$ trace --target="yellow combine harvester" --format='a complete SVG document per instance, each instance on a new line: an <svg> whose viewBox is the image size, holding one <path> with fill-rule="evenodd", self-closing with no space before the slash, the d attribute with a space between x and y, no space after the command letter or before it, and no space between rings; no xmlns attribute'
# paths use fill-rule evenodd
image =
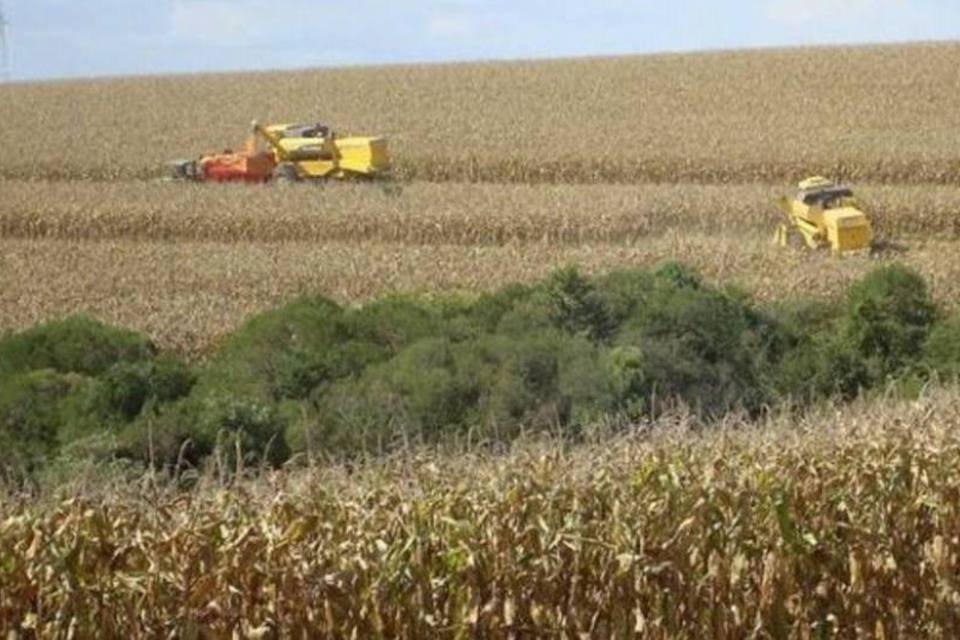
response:
<svg viewBox="0 0 960 640"><path fill-rule="evenodd" d="M267 142L275 157L277 165L274 174L274 178L290 180L328 178L373 177L386 172L391 168L386 139L381 137L338 136L325 125L282 124L263 126L255 121L251 124L253 133Z"/></svg>
<svg viewBox="0 0 960 640"><path fill-rule="evenodd" d="M391 166L386 138L380 137L338 136L329 127L319 124L278 124L263 126L254 120L250 136L240 153L229 150L218 153L208 153L195 160L183 160L170 163L173 178L210 182L252 182L314 180L326 179L373 178L387 173ZM267 143L268 150L260 150L258 143L261 139Z"/></svg>
<svg viewBox="0 0 960 640"><path fill-rule="evenodd" d="M804 240L807 246L814 249L829 247L833 253L842 254L869 252L872 241L872 232L870 222L849 188L822 177L815 176L798 183L799 190L793 201L785 197L778 200L778 206L787 218L787 222L780 225L777 230L775 241L782 246L787 246L790 229L795 229Z"/></svg>

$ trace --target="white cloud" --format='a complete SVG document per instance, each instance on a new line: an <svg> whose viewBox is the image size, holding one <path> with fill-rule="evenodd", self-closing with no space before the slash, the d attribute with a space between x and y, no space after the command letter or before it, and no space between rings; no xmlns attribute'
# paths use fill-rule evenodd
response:
<svg viewBox="0 0 960 640"><path fill-rule="evenodd" d="M799 24L828 19L832 17L847 19L872 15L892 9L897 10L907 8L907 0L772 0L767 5L767 13L772 19L789 24Z"/></svg>

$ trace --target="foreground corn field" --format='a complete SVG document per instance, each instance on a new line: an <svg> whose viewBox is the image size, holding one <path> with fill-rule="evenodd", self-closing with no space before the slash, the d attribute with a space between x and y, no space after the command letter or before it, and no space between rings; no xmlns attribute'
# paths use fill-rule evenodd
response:
<svg viewBox="0 0 960 640"><path fill-rule="evenodd" d="M955 391L940 391L912 404L878 400L799 419L783 416L754 427L729 418L708 436L693 435L699 426L679 413L622 440L566 451L557 444L529 444L506 456L412 454L357 470L285 471L226 488L207 476L202 487L184 495L146 481L138 488L77 489L66 501L5 498L0 505L0 629L16 636L245 637L640 637L662 638L819 637L953 638L960 632L960 537L960 418Z"/></svg>

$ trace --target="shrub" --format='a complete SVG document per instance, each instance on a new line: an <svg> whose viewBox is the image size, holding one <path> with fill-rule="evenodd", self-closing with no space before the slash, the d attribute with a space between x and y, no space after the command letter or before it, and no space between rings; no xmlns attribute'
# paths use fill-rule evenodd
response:
<svg viewBox="0 0 960 640"><path fill-rule="evenodd" d="M232 393L253 395L257 397L274 400L285 398L306 396L312 388L327 378L328 374L322 355L340 340L338 323L343 313L340 307L330 300L320 297L310 297L298 300L281 308L261 314L248 321L229 338L200 375L199 386L204 389L228 390Z"/></svg>
<svg viewBox="0 0 960 640"><path fill-rule="evenodd" d="M398 295L394 294L379 299L361 307L349 310L343 318L342 329L343 335L352 339L381 346L390 355L395 354L412 343L424 338L441 335L446 332L449 315L445 318L443 311L445 297L441 297L437 300L424 299L409 295ZM458 312L453 310L454 315Z"/></svg>
<svg viewBox="0 0 960 640"><path fill-rule="evenodd" d="M666 281L675 288L682 289L686 288L696 290L701 288L702 281L699 275L687 266L675 261L668 261L659 267L655 272L655 276Z"/></svg>
<svg viewBox="0 0 960 640"><path fill-rule="evenodd" d="M484 432L501 438L516 433L517 429L577 431L583 423L614 407L613 388L608 371L602 367L598 348L584 336L564 334L555 330L545 333L515 337L489 336L476 344L468 354L481 374L481 390L478 396L478 423Z"/></svg>
<svg viewBox="0 0 960 640"><path fill-rule="evenodd" d="M650 395L653 391L654 385L646 369L643 350L636 346L618 346L606 351L604 365L609 374L611 388L616 399L618 410L629 417L638 418L649 411L649 405Z"/></svg>
<svg viewBox="0 0 960 640"><path fill-rule="evenodd" d="M474 340L454 342L447 338L428 338L413 344L394 358L370 369L357 379L340 381L318 400L319 413L316 430L310 433L319 447L330 453L348 453L351 445L378 451L411 439L430 442L471 432L481 437L508 438L522 428L569 430L616 408L615 394L609 371L602 365L599 349L584 337L567 335L554 330L544 334L518 336L489 334ZM296 440L303 443L305 437L297 434Z"/></svg>
<svg viewBox="0 0 960 640"><path fill-rule="evenodd" d="M232 467L236 464L235 453L238 442L245 461L251 463L267 462L276 466L288 459L290 452L283 435L286 426L273 404L254 399L212 394L207 396L192 396L170 404L157 414L144 414L123 431L121 456L162 467L175 465L181 459L197 467L220 446L221 457Z"/></svg>
<svg viewBox="0 0 960 640"><path fill-rule="evenodd" d="M156 351L151 342L143 336L134 332L109 327L87 316L79 315L46 323L0 340L0 376L43 369L52 369L61 373L74 372L92 376L101 374L115 364L121 362L139 362L151 359Z"/></svg>
<svg viewBox="0 0 960 640"><path fill-rule="evenodd" d="M55 451L58 445L58 434L62 425L61 404L75 389L82 380L78 377L59 373L50 368L0 379L0 448L3 452L0 462L0 469L20 471L30 471Z"/></svg>
<svg viewBox="0 0 960 640"><path fill-rule="evenodd" d="M849 345L865 362L870 382L879 382L899 372L918 359L936 316L935 306L930 298L923 278L913 270L900 265L892 265L875 269L850 288L847 298L845 336Z"/></svg>
<svg viewBox="0 0 960 640"><path fill-rule="evenodd" d="M550 310L549 315L552 325L558 329L576 335L583 335L595 341L607 340L614 329L614 321L601 296L598 295L592 283L573 266L554 272L548 279L545 286L545 293L549 301Z"/></svg>
<svg viewBox="0 0 960 640"><path fill-rule="evenodd" d="M945 379L950 380L960 379L960 312L936 325L931 331L924 348L924 361L928 369Z"/></svg>
<svg viewBox="0 0 960 640"><path fill-rule="evenodd" d="M470 318L479 334L494 333L503 328L504 318L520 305L528 301L536 289L532 286L521 284L510 284L495 291L480 294L470 306L469 313Z"/></svg>
<svg viewBox="0 0 960 640"><path fill-rule="evenodd" d="M115 330L80 316L45 325L0 340L0 354L5 355L0 383L0 442L29 464L62 451L93 451L105 461L112 450L126 459L170 466L181 457L198 466L221 445L217 459L232 464L237 445L246 462L282 463L294 451L351 456L366 452L384 452L411 441L434 442L466 435L505 441L525 429L577 434L584 426L615 413L637 418L660 411L665 403L679 400L708 416L740 407L756 414L785 396L800 404L825 396L850 398L895 376L913 389L924 383L924 370L960 378L960 316L937 326L936 311L918 274L897 265L876 270L852 287L844 304L792 304L762 312L738 291L711 288L681 264L669 263L655 271L625 271L589 279L574 268L561 269L536 285L509 287L487 295L390 296L361 307L345 309L322 297L307 297L252 319L228 339L196 376L183 362L155 355L152 345L136 334Z"/></svg>
<svg viewBox="0 0 960 640"><path fill-rule="evenodd" d="M636 388L641 378L644 395L667 399L679 399L707 414L715 414L738 406L755 411L774 399L770 370L784 350L786 337L775 321L750 307L736 296L693 286L684 278L678 279L672 276L661 276L647 295L645 304L637 306L618 333L614 343L621 347L634 347L640 351L633 357L642 363L643 376L633 374L631 388Z"/></svg>

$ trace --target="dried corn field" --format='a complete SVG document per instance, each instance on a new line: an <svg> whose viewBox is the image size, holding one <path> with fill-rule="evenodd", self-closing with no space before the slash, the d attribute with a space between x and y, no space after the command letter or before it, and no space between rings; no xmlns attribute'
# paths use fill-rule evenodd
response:
<svg viewBox="0 0 960 640"><path fill-rule="evenodd" d="M810 171L852 178L886 246L877 259L906 261L930 277L939 300L955 305L960 227L960 45L943 44L676 55L514 63L410 66L238 75L103 80L0 87L0 246L0 331L19 328L53 316L80 311L147 332L161 344L196 356L249 315L311 290L354 302L395 289L485 289L538 276L557 265L576 261L593 271L681 258L712 279L739 286L767 300L797 293L831 296L873 263L863 260L841 261L768 246L778 216L771 201ZM241 188L163 183L155 180L164 161L240 142L252 117L265 121L321 117L343 130L389 134L400 180L392 184Z"/></svg>
<svg viewBox="0 0 960 640"><path fill-rule="evenodd" d="M68 500L29 501L6 497L0 505L0 632L13 637L452 637L634 637L667 638L822 637L953 638L960 630L957 602L960 423L954 392L935 392L915 403L876 401L802 418L780 416L757 428L730 418L705 437L690 434L701 426L680 414L662 419L653 437L638 435L569 452L553 444L528 444L505 456L412 454L349 473L336 468L278 473L227 488L205 476L204 487L184 495L152 483L75 490Z"/></svg>
<svg viewBox="0 0 960 640"><path fill-rule="evenodd" d="M759 184L725 186L686 184L642 185L490 185L419 183L385 186L336 184L323 187L257 187L138 182L110 184L0 181L5 198L0 203L0 237L26 239L242 242L378 242L418 246L437 245L501 245L513 243L576 245L587 243L637 244L675 230L721 234L772 234L771 228L783 217L772 203L787 187ZM932 186L890 186L858 184L857 194L869 209L875 230L886 238L922 234L926 239L960 240L960 188Z"/></svg>
<svg viewBox="0 0 960 640"><path fill-rule="evenodd" d="M163 347L199 358L246 318L308 292L359 302L389 291L482 290L540 277L555 267L575 262L592 272L678 259L717 283L737 285L765 303L800 296L834 297L879 262L898 260L920 271L945 307L960 306L960 44L934 44L483 64L419 66L0 86L0 333L76 311L146 332ZM0 635L7 637L854 637L957 637L960 423L954 388L908 403L875 398L758 424L729 417L715 430L677 413L636 433L569 451L561 444L526 443L507 455L414 453L366 467L273 471L233 485L204 474L196 491L181 492L148 475L140 484L79 483L69 500L0 494ZM241 143L250 119L265 121L321 118L341 130L389 135L399 180L389 185L223 187L156 181L164 161ZM810 172L853 180L883 242L876 256L844 259L771 245L775 199Z"/></svg>
<svg viewBox="0 0 960 640"><path fill-rule="evenodd" d="M575 263L590 271L652 265L673 258L689 263L714 282L734 284L766 300L799 295L833 296L881 260L899 260L919 269L930 281L937 299L951 306L960 303L960 256L957 252L960 191L947 187L868 185L860 192L874 214L877 231L894 242L872 259L836 259L795 249L783 251L770 244L771 230L779 219L770 203L779 191L772 185L483 185L418 183L387 189L370 185L299 186L288 188L254 188L131 182L113 184L4 181L0 213L0 329L21 328L64 313L89 312L108 321L147 332L162 346L197 356L250 315L276 306L298 295L320 291L344 301L361 301L392 290L487 290L509 282L536 279L557 266Z"/></svg>
<svg viewBox="0 0 960 640"><path fill-rule="evenodd" d="M858 181L957 184L960 180L960 73L960 45L946 44L648 56L544 62L409 66L257 74L109 80L5 87L0 96L4 125L0 133L0 176L26 178L113 178L154 176L163 161L242 142L251 118L267 122L320 118L345 131L385 133L391 137L401 174L410 178L438 180L593 182L700 182L793 181L799 173L841 170Z"/></svg>
<svg viewBox="0 0 960 640"><path fill-rule="evenodd" d="M502 246L414 246L385 243L256 243L230 244L199 242L0 240L0 270L11 275L0 294L6 327L27 327L48 318L84 311L111 323L144 331L165 348L198 357L252 314L271 309L299 295L321 291L340 301L364 301L386 292L454 290L485 291L505 283L534 280L559 267L575 263L590 273L631 266L646 266L677 259L696 268L711 281L732 283L766 301L803 296L839 297L852 282L877 265L878 259L856 258L839 262L828 256L776 249L767 239L724 237L675 231L634 245L586 244L571 246L515 243ZM891 252L881 260L896 260L918 269L928 279L935 297L951 308L960 304L960 256L955 242L919 242L906 253Z"/></svg>

